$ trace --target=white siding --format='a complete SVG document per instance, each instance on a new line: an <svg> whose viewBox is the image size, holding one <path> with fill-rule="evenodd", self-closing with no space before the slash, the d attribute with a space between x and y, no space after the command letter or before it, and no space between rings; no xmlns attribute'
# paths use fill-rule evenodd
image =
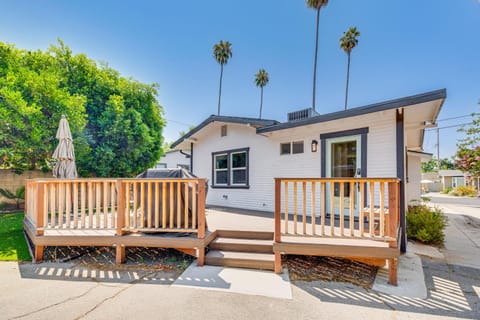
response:
<svg viewBox="0 0 480 320"><path fill-rule="evenodd" d="M187 165L190 166L190 158L188 158L184 155L179 152L181 151L171 151L166 153L162 157L158 162L158 164L166 164L167 169L168 168L177 168L179 164L183 165Z"/></svg>
<svg viewBox="0 0 480 320"><path fill-rule="evenodd" d="M320 177L321 160L320 143L318 152L312 153L310 149L311 140L319 141L320 134L369 127L367 143L367 177L396 177L395 109L366 115L268 133L264 135L256 134L256 129L246 125L228 123L227 137L220 137L220 128L223 123L216 122L209 125L197 136L198 141L194 144L193 153L193 174L209 179L211 187L212 171L212 152L248 147L250 148L249 155L249 189L226 189L208 188L207 204L268 211L274 211L274 177ZM303 140L305 144L303 154L280 155L280 143Z"/></svg>
<svg viewBox="0 0 480 320"><path fill-rule="evenodd" d="M407 156L408 166L407 178L406 191L406 201L408 205L412 200L421 200L421 158L417 156Z"/></svg>

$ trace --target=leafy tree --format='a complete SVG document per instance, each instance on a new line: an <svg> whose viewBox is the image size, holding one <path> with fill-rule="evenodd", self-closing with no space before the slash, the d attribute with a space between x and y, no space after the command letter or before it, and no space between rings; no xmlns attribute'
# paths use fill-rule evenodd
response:
<svg viewBox="0 0 480 320"><path fill-rule="evenodd" d="M52 46L45 52L39 51L31 52L17 49L11 45L0 43L0 167L12 168L18 171L36 168L48 169L50 165L51 155L57 143L55 135L61 114L67 115L74 140L78 171L81 176L132 176L152 166L161 155L162 131L165 122L162 118L163 112L156 99L158 85L146 85L134 80L121 77L119 73L105 65L100 66L94 61L81 54L75 55L60 39L58 45Z"/></svg>
<svg viewBox="0 0 480 320"><path fill-rule="evenodd" d="M421 170L423 173L430 172L438 172L439 168L439 162L436 158L432 158L427 162L421 163ZM450 159L446 158L442 159L440 159L440 170L451 170L456 169L456 165L454 161Z"/></svg>
<svg viewBox="0 0 480 320"><path fill-rule="evenodd" d="M344 50L347 55L348 59L347 66L346 91L345 96L345 110L347 110L348 93L349 85L350 62L351 58L351 51L357 46L358 42L358 37L360 36L360 32L355 28L357 27L350 27L348 31L344 32L342 37L340 39L340 47Z"/></svg>
<svg viewBox="0 0 480 320"><path fill-rule="evenodd" d="M263 69L260 69L256 75L255 76L255 82L256 86L261 88L261 95L260 108L259 117L261 120L262 116L263 96L263 89L265 85L269 82L269 76L267 72Z"/></svg>
<svg viewBox="0 0 480 320"><path fill-rule="evenodd" d="M231 58L233 54L231 47L231 43L227 41L221 41L213 46L213 55L215 59L220 65L221 66L219 86L218 111L217 114L220 115L220 110L221 92L222 86L223 70L223 66L228 63L229 58Z"/></svg>
<svg viewBox="0 0 480 320"><path fill-rule="evenodd" d="M456 164L459 169L475 178L480 177L480 113L472 114L473 119L470 125L462 127L459 131L464 132L466 136L465 138L459 141L456 156Z"/></svg>
<svg viewBox="0 0 480 320"><path fill-rule="evenodd" d="M85 97L75 94L70 94L66 89L61 87L57 69L55 65L55 58L40 51L31 52L17 49L11 45L0 43L0 167L13 169L18 172L29 169L40 168L48 171L51 154L56 145L55 133L62 113L66 114L70 121L70 127L77 131L81 131L86 124L85 103ZM76 141L82 149L81 143Z"/></svg>
<svg viewBox="0 0 480 320"><path fill-rule="evenodd" d="M183 130L179 131L179 136L180 138L186 135L187 133L196 128L196 126L195 125L191 125L188 127L188 131Z"/></svg>
<svg viewBox="0 0 480 320"><path fill-rule="evenodd" d="M320 12L321 8L327 5L328 4L328 0L306 0L307 7L311 8L316 10L317 15L316 16L316 23L315 44L314 64L313 83L313 91L312 106L313 110L315 110L315 106L316 86L316 74L317 64L318 42L318 34L319 24Z"/></svg>

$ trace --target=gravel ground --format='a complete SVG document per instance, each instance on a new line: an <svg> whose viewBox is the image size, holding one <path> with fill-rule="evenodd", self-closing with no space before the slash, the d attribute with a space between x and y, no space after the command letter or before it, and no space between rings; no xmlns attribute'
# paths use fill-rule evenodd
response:
<svg viewBox="0 0 480 320"><path fill-rule="evenodd" d="M118 266L115 262L115 249L110 247L46 247L44 253L44 262L70 262L87 267L99 270L119 270L168 271L173 271L179 276L190 264L195 258L172 249L153 248L131 247L126 248L126 262Z"/></svg>
<svg viewBox="0 0 480 320"><path fill-rule="evenodd" d="M327 257L301 256L287 255L284 259L283 263L288 267L290 279L293 281L329 281L350 283L368 289L372 287L377 271L377 267L372 266L362 263L346 259Z"/></svg>

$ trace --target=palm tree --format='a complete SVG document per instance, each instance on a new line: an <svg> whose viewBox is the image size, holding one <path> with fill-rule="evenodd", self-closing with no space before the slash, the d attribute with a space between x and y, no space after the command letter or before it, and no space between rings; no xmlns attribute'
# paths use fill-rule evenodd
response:
<svg viewBox="0 0 480 320"><path fill-rule="evenodd" d="M264 69L260 69L256 75L255 76L255 82L256 86L261 88L261 95L260 108L259 117L261 120L262 116L263 94L263 87L269 82L269 78L268 74Z"/></svg>
<svg viewBox="0 0 480 320"><path fill-rule="evenodd" d="M353 48L357 46L358 42L357 36L358 37L360 36L360 32L355 28L357 27L350 27L348 31L344 32L342 37L340 39L340 47L346 52L348 57L347 70L346 88L345 101L345 110L347 110L348 93L349 85L349 76L350 64L351 52Z"/></svg>
<svg viewBox="0 0 480 320"><path fill-rule="evenodd" d="M316 80L317 57L318 47L318 33L319 23L320 13L320 9L328 4L328 0L306 0L307 7L311 8L316 10L317 14L316 19L316 24L315 45L314 70L313 81L313 91L312 106L313 110L315 110Z"/></svg>
<svg viewBox="0 0 480 320"><path fill-rule="evenodd" d="M218 115L220 115L220 110L221 92L222 86L223 70L223 66L228 63L228 59L232 57L231 43L227 41L221 41L213 46L213 55L217 62L221 65L220 80L219 87L218 110Z"/></svg>

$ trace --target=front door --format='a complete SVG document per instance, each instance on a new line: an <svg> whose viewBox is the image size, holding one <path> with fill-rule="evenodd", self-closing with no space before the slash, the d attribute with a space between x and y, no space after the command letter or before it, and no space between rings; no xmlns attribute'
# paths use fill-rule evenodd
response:
<svg viewBox="0 0 480 320"><path fill-rule="evenodd" d="M330 178L346 178L361 177L361 135L354 135L335 138L326 139L326 177ZM344 183L344 214L349 216L350 197L354 197L354 203L355 209L354 214L358 217L358 191L356 187L354 194L350 194L350 183ZM334 187L335 214L339 214L340 204L340 184L335 182ZM327 197L327 208L330 208L330 198ZM327 187L327 195L330 194L330 189Z"/></svg>

